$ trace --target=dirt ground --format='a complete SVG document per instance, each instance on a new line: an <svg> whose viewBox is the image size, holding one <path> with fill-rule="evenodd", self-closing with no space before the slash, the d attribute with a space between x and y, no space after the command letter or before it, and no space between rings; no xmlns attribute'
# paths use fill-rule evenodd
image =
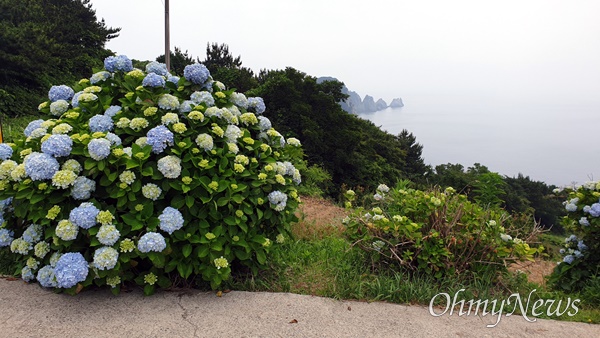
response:
<svg viewBox="0 0 600 338"><path fill-rule="evenodd" d="M520 271L526 273L528 277L529 282L533 282L545 286L546 282L545 277L551 274L556 266L556 262L537 260L534 262L527 261L514 263L509 267L509 271Z"/></svg>
<svg viewBox="0 0 600 338"><path fill-rule="evenodd" d="M319 198L309 197L302 197L302 202L296 215L299 219L299 222L293 225L292 231L297 238L312 239L325 237L332 234L340 234L343 230L342 219L348 215L348 211L342 207L336 206L333 202Z"/></svg>

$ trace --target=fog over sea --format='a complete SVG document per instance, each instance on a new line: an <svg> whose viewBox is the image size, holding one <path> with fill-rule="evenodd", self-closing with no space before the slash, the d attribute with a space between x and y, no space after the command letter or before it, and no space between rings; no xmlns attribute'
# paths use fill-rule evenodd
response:
<svg viewBox="0 0 600 338"><path fill-rule="evenodd" d="M466 168L480 162L492 171L511 177L521 173L535 180L559 186L570 185L575 181L580 184L593 179L600 180L600 102L581 103L560 101L535 102L524 100L520 102L503 101L500 97L487 98L478 100L471 97L449 97L442 100L438 97L403 97L405 106L401 108L389 108L375 113L359 115L393 134L397 134L403 129L409 130L423 146L423 157L426 163L433 166L448 163L460 163Z"/></svg>

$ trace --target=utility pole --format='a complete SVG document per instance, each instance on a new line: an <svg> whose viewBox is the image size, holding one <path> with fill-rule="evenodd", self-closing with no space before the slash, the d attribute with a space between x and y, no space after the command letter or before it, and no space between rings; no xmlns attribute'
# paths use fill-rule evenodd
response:
<svg viewBox="0 0 600 338"><path fill-rule="evenodd" d="M169 17L169 0L165 0L165 62L167 70L170 71L170 38Z"/></svg>

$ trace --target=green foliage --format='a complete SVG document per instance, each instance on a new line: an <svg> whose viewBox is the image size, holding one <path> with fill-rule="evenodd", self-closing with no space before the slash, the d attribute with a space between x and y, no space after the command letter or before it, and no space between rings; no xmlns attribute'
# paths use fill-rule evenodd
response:
<svg viewBox="0 0 600 338"><path fill-rule="evenodd" d="M165 87L142 86L146 74L137 69L127 73L116 71L108 78L92 85L86 78L73 87L79 94L77 107L67 106L68 110L57 116L49 101L40 105L41 112L49 116L30 137L22 137L9 144L13 151L11 158L1 163L0 200L14 197L12 205L3 210L6 221L2 226L14 232L15 244L33 223L41 226L41 236L19 255L12 247L19 274L27 264L34 274L38 268L52 264L51 258L54 254L81 253L91 267L86 279L66 289L69 293L78 292L82 287L110 285L116 294L123 283L135 283L143 287L146 294L154 292L155 287L166 287L175 281L198 277L217 289L229 277L231 270L244 267L255 273L266 264L269 250L289 236L289 223L297 219L294 213L299 200L294 184L299 182L299 173L290 162L298 163L303 153L299 145L285 143L274 129L262 130L256 116L242 104L233 106L242 99L231 90L224 91L209 77L206 82L195 84L182 77L177 85L167 81ZM22 163L39 151L52 154L53 148L43 148L56 134L66 134L72 143L67 155L56 155L62 170L51 169L51 177L36 178L33 174L52 166L29 168ZM84 201L93 204L100 212L90 227L76 226L75 238L65 235L64 225L78 218L70 213ZM208 83L214 83L211 96L216 105L194 103L187 109L180 105L195 92L205 89ZM164 238L166 246L143 250L142 237L153 232ZM95 189L87 188L89 196L75 195L75 177L91 179ZM116 260L107 265L95 255L106 247L119 253ZM162 129L173 137L164 141L165 150L155 146L158 139L149 132ZM160 218L168 208L181 215L183 224L173 225L176 221L165 221ZM100 141L110 145L109 152L101 157L91 144ZM101 233L113 226L117 232L115 242L107 241ZM93 119L104 116L112 121L99 132ZM49 245L50 252L41 255L32 245ZM147 191L151 183L160 188L156 196ZM277 190L285 200L270 199ZM205 135L211 140L210 144L199 139L199 135ZM170 98L175 104L165 104Z"/></svg>
<svg viewBox="0 0 600 338"><path fill-rule="evenodd" d="M503 201L501 197L505 196L504 186L506 185L501 176L497 173L487 172L478 176L476 181L473 184L474 188L473 192L475 197L474 198L476 202L483 206L499 207Z"/></svg>
<svg viewBox="0 0 600 338"><path fill-rule="evenodd" d="M375 196L375 202L372 209L359 208L346 220L348 237L355 245L372 254L371 259L378 265L394 270L400 267L439 278L468 271L477 271L489 265L493 267L504 268L504 261L518 259L531 259L541 249L531 248L522 238L512 237L517 229L509 228L508 215L500 210L483 208L468 201L466 196L454 193L454 189L449 188L442 192L437 190L424 191L400 187L390 190L386 185L380 185ZM350 202L356 197L354 191L347 191L346 196Z"/></svg>
<svg viewBox="0 0 600 338"><path fill-rule="evenodd" d="M6 102L6 95L0 93L0 112L8 116L31 113L50 85L60 83L69 83L79 78L91 75L90 69L101 65L102 59L111 53L103 47L107 41L117 36L119 29L108 28L103 21L98 21L89 0L51 0L47 1L37 0L16 1L12 0L0 0L0 65L0 89L9 93L13 103L8 107L1 102Z"/></svg>
<svg viewBox="0 0 600 338"><path fill-rule="evenodd" d="M600 276L600 212L599 193L600 183L596 182L589 182L575 189L566 189L563 193L568 194L568 198L564 203L568 214L562 218L562 226L572 234L565 239L563 248L561 252L563 258L550 277L550 282L555 288L568 291L578 291L584 288L595 277Z"/></svg>
<svg viewBox="0 0 600 338"><path fill-rule="evenodd" d="M502 177L496 173L490 172L486 166L476 163L471 167L465 169L461 164L451 164L436 165L434 172L427 176L428 184L443 186L451 186L461 193L466 194L471 201L475 201L483 205L491 205L503 207L509 212L515 214L532 213L537 221L546 229L552 228L554 232L561 232L562 229L558 223L558 218L565 213L557 197L552 195L553 186L548 186L544 182L534 181L520 174L516 177Z"/></svg>
<svg viewBox="0 0 600 338"><path fill-rule="evenodd" d="M560 218L566 214L560 198L552 193L554 186L549 186L543 182L539 181L533 181L527 176L520 174L515 177L504 177L506 183L504 201L504 206L507 211L514 213L521 213L533 210L535 218L546 228L550 228L554 233L562 233L563 230L560 224Z"/></svg>
<svg viewBox="0 0 600 338"><path fill-rule="evenodd" d="M298 188L298 192L300 195L304 195L316 197L322 197L325 193L325 191L331 190L331 175L319 165L311 165L313 166L302 168L301 166L297 167L301 170L303 180L302 184Z"/></svg>
<svg viewBox="0 0 600 338"><path fill-rule="evenodd" d="M422 155L423 146L416 142L416 137L406 129L403 129L397 137L400 143L402 148L406 153L405 163L403 170L407 178L414 182L421 183L425 182L426 178L426 173L430 172L430 167L425 164Z"/></svg>

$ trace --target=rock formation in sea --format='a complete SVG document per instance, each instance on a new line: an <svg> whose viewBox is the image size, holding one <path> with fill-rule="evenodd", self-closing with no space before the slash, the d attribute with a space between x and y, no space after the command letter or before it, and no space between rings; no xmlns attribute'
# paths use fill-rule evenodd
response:
<svg viewBox="0 0 600 338"><path fill-rule="evenodd" d="M382 99L375 101L373 97L369 95L366 95L363 100L358 93L351 91L344 85L342 88L342 93L348 95L347 99L340 102L340 106L349 113L359 115L357 114L373 113L377 111L383 110L388 107L387 103ZM395 108L404 106L401 98L395 98L389 106ZM317 83L321 83L325 81L340 81L333 77L317 77Z"/></svg>
<svg viewBox="0 0 600 338"><path fill-rule="evenodd" d="M403 102L401 98L394 98L390 104L390 107L395 108L402 107L404 106Z"/></svg>

